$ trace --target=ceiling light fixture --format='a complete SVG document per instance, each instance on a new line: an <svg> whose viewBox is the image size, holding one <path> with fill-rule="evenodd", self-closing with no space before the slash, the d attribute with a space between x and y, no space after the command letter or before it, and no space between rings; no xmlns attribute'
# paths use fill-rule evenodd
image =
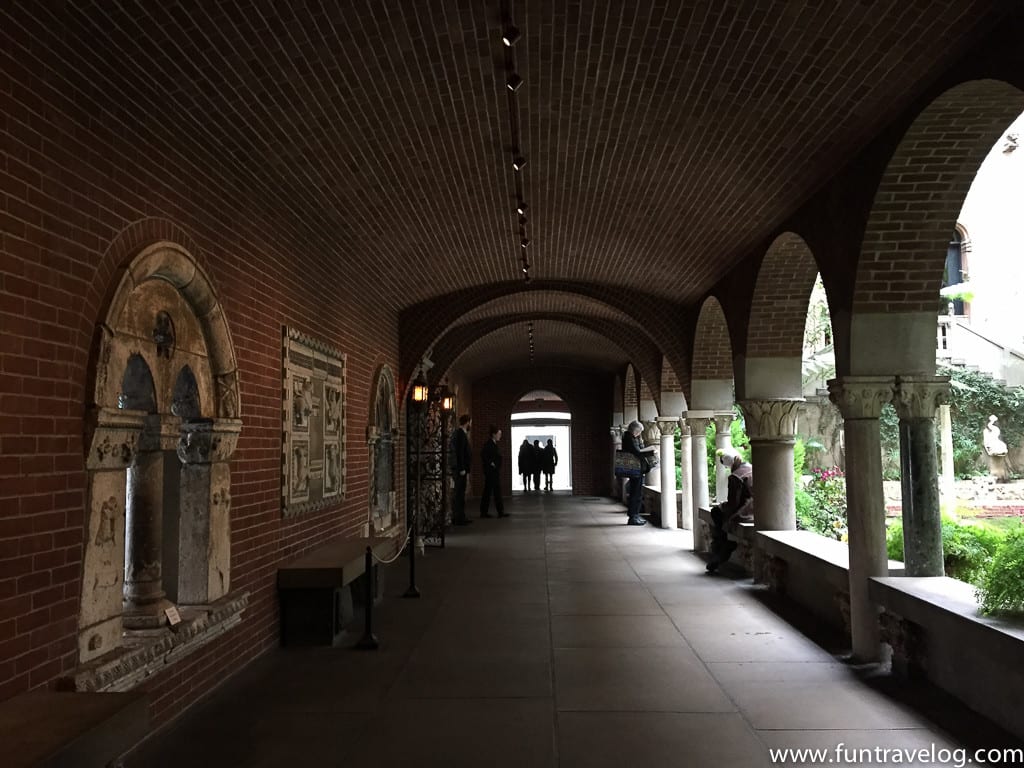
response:
<svg viewBox="0 0 1024 768"><path fill-rule="evenodd" d="M518 74L513 72L509 77L507 81L507 86L508 90L514 93L520 88L523 82L522 78Z"/></svg>
<svg viewBox="0 0 1024 768"><path fill-rule="evenodd" d="M530 245L530 241L528 237L523 237L521 240L521 246L522 248L526 248Z"/></svg>
<svg viewBox="0 0 1024 768"><path fill-rule="evenodd" d="M517 204L517 213L524 217L529 207L527 203L521 200Z"/></svg>
<svg viewBox="0 0 1024 768"><path fill-rule="evenodd" d="M516 156L513 162L513 169L517 172L521 171L528 161L524 157L520 156Z"/></svg>
<svg viewBox="0 0 1024 768"><path fill-rule="evenodd" d="M517 43L521 36L520 30L514 26L509 25L506 29L502 37L502 41L505 46L510 47L514 46Z"/></svg>

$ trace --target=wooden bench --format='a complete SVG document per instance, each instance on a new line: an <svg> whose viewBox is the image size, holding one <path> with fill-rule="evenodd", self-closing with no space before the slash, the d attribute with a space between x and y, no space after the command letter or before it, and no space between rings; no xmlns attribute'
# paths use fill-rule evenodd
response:
<svg viewBox="0 0 1024 768"><path fill-rule="evenodd" d="M281 639L284 646L311 645L337 645L344 636L345 627L353 618L353 603L350 585L365 573L365 553L369 545L376 557L381 559L391 556L399 542L394 538L351 538L335 540L319 547L278 568L277 584L281 600Z"/></svg>
<svg viewBox="0 0 1024 768"><path fill-rule="evenodd" d="M149 712L147 695L140 692L114 693L95 693L34 691L0 703L0 743L3 747L2 764L7 768L38 767L55 768L116 765L119 758L144 738L149 728Z"/></svg>

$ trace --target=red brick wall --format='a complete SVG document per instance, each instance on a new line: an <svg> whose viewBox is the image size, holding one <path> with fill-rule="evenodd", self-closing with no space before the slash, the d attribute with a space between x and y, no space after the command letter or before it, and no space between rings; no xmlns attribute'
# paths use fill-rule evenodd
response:
<svg viewBox="0 0 1024 768"><path fill-rule="evenodd" d="M277 641L278 609L274 584L277 564L327 539L358 532L367 515L367 453L365 438L373 374L383 361L398 369L397 317L365 298L354 254L339 253L286 214L272 213L221 158L189 155L125 116L125 106L98 102L100 90L76 99L54 70L43 72L31 56L14 56L10 30L0 30L0 147L0 310L0 663L0 700L52 682L77 664L76 635L81 583L85 488L82 435L92 335L120 268L143 244L166 238L184 245L207 270L222 303L233 338L240 372L243 431L232 465L232 587L252 593L241 626L143 686L153 693L156 722L166 719ZM285 522L280 514L281 326L290 324L347 352L348 499L327 510Z"/></svg>
<svg viewBox="0 0 1024 768"><path fill-rule="evenodd" d="M703 305L696 327L691 379L733 379L732 353L730 338L725 316L717 299L710 297Z"/></svg>
<svg viewBox="0 0 1024 768"><path fill-rule="evenodd" d="M511 494L512 473L518 447L510 445L511 414L521 395L535 389L550 390L562 397L572 415L571 430L573 495L607 495L611 494L610 479L612 473L610 424L612 409L613 376L591 372L552 368L534 368L492 376L474 382L472 442L474 459L472 486L477 496L483 487L483 475L480 467L479 452L488 437L489 426L493 424L503 430L501 449L504 459L502 476L503 494Z"/></svg>
<svg viewBox="0 0 1024 768"><path fill-rule="evenodd" d="M878 188L864 236L862 252L858 267L854 311L867 313L924 311L938 312L938 299L947 247L964 200L981 162L1006 128L1024 107L1020 91L1007 84L993 79L961 84L938 97L914 120L893 155Z"/></svg>
<svg viewBox="0 0 1024 768"><path fill-rule="evenodd" d="M747 357L801 357L810 294L818 271L817 265L807 245L800 236L793 233L784 233L772 243L759 269L751 308L747 341Z"/></svg>

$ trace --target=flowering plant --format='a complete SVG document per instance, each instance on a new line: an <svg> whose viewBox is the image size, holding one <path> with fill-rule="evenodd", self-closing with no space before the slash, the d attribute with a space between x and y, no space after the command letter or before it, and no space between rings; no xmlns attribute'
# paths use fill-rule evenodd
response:
<svg viewBox="0 0 1024 768"><path fill-rule="evenodd" d="M800 527L840 541L847 541L848 534L845 475L838 467L814 469L805 489L809 499L798 511Z"/></svg>

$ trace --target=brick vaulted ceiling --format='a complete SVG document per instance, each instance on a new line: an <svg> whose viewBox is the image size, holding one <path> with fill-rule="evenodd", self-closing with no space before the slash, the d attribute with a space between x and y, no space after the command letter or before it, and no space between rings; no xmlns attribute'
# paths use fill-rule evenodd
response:
<svg viewBox="0 0 1024 768"><path fill-rule="evenodd" d="M582 282L617 292L633 289L681 303L693 302L845 163L947 65L999 20L992 0L708 0L654 1L476 0L177 0L70 0L2 5L0 23L19 44L13 55L42 59L77 100L100 105L125 126L125 138L162 143L226 195L246 196L300 251L371 267L351 272L375 300L400 312L442 295L521 280L505 50L500 41L504 15L511 13L523 34L513 52L524 83L517 96L533 276L538 281ZM546 355L565 356L582 345L579 334L561 334L563 320L542 320ZM549 305L530 308L539 314L573 312L553 295ZM590 346L595 360L610 363L616 346ZM494 332L492 352L511 339ZM475 346L466 359L487 359Z"/></svg>

